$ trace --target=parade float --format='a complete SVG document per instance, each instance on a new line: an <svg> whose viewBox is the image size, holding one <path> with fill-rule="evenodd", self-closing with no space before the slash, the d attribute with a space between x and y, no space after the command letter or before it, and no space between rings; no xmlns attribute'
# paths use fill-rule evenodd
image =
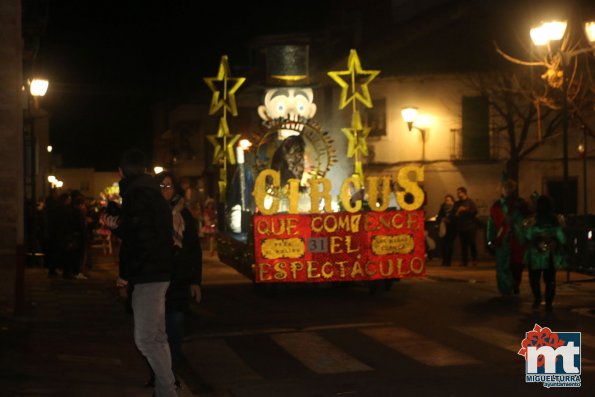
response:
<svg viewBox="0 0 595 397"><path fill-rule="evenodd" d="M336 133L324 130L323 123L315 122L316 106L308 71L308 47L303 45L278 45L267 48L267 74L263 103L255 110L262 120L263 130L256 142L241 142L241 134L231 133L228 117L237 115L236 93L246 78L231 76L228 58L223 56L216 76L203 79L213 93L209 114L218 117L217 132L207 137L214 148L213 163L219 170L218 193L220 221L217 245L219 258L258 285L294 283L356 282L369 284L373 289L386 286L396 279L425 276L424 215L420 208L424 200L424 193L420 186L424 179L423 168L413 164L405 166L393 175L365 175L361 157L368 155L367 138L371 128L362 123L359 106L374 107L368 86L381 71L363 69L357 52L352 49L348 57L346 70L328 72L328 76L341 88L339 111L351 104L351 123ZM343 153L338 153L338 147L345 147ZM334 172L340 168L345 172Z"/></svg>

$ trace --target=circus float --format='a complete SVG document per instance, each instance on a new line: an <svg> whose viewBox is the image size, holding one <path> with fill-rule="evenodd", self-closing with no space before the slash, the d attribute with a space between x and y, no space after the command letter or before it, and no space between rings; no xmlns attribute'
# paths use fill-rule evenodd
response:
<svg viewBox="0 0 595 397"><path fill-rule="evenodd" d="M241 134L231 133L229 116L234 117L238 114L236 94L246 78L231 76L228 57L223 56L216 76L203 79L212 92L209 114L218 118L217 132L207 137L214 148L213 162L219 169L218 194L220 218L217 247L220 260L251 279L257 285L292 283L367 282L372 290L389 286L393 280L425 276L424 215L420 208L424 200L424 193L420 186L424 179L423 168L413 164L405 166L393 175L365 175L362 158L368 155L367 138L371 128L362 123L359 106L374 107L368 86L381 71L363 69L357 51L351 50L347 60L347 70L329 71L328 76L341 88L339 110L351 105L351 123L336 136L315 119L317 109L308 71L308 47L304 45L275 45L267 48L267 77L262 104L255 109L262 121L263 130L256 143L241 140ZM339 153L337 147L345 147L344 153ZM339 145L339 139L346 141Z"/></svg>

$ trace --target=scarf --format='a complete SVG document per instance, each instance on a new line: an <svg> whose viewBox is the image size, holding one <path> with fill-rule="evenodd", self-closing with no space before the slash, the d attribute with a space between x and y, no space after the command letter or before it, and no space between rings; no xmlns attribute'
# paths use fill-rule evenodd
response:
<svg viewBox="0 0 595 397"><path fill-rule="evenodd" d="M179 198L176 203L175 198L171 203L172 207L173 225L173 234L174 246L182 248L183 237L185 228L184 220L181 212L184 208L184 198Z"/></svg>

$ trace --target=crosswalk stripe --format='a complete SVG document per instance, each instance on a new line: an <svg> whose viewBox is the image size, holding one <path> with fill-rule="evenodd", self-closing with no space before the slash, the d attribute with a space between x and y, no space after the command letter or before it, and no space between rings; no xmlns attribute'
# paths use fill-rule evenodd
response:
<svg viewBox="0 0 595 397"><path fill-rule="evenodd" d="M516 353L521 349L521 343L525 335L517 336L506 333L488 326L460 326L458 327L452 327L457 331L474 338L497 346L506 350ZM581 342L583 346L594 346L591 344L595 339L593 336L584 332L581 332ZM582 355L583 370L593 371L594 365L594 362L590 359Z"/></svg>
<svg viewBox="0 0 595 397"><path fill-rule="evenodd" d="M228 382L230 378L230 374L233 374L234 381L241 381L260 380L264 379L253 370L231 349L223 339L211 339L209 340L196 340L189 342L183 344L184 353L188 358L194 358L189 360L192 367L198 373L207 381L215 383Z"/></svg>
<svg viewBox="0 0 595 397"><path fill-rule="evenodd" d="M314 332L301 332L299 333L290 333L274 334L270 336L274 341L308 368L317 373L322 374L332 374L349 372L370 371L373 369L338 348Z"/></svg>
<svg viewBox="0 0 595 397"><path fill-rule="evenodd" d="M380 327L376 328L359 329L359 331L366 335L415 360L429 366L449 366L477 364L481 362L472 357L442 345L423 336L401 327Z"/></svg>
<svg viewBox="0 0 595 397"><path fill-rule="evenodd" d="M516 353L521 349L521 343L524 337L524 334L517 336L512 335L494 328L486 326L456 326L458 327L453 327L453 329L464 334L485 342L492 344L509 351Z"/></svg>

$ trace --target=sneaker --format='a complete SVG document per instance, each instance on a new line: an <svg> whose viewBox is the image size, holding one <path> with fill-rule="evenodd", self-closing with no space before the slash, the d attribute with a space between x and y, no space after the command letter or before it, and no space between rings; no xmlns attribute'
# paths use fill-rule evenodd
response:
<svg viewBox="0 0 595 397"><path fill-rule="evenodd" d="M81 273L79 273L75 275L74 278L80 280L86 280L89 278L87 277L83 274Z"/></svg>

